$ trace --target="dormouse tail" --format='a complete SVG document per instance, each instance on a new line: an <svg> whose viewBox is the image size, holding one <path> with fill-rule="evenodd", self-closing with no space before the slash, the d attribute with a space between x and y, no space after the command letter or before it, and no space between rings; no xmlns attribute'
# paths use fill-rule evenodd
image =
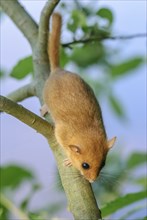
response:
<svg viewBox="0 0 147 220"><path fill-rule="evenodd" d="M61 15L57 13L53 13L52 18L52 30L49 37L48 52L50 64L51 72L52 72L57 68L59 67L59 57L60 41L61 27L62 19Z"/></svg>

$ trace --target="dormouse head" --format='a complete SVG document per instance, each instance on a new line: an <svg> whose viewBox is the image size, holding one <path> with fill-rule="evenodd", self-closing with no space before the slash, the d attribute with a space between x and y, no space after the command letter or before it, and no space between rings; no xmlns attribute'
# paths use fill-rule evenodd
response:
<svg viewBox="0 0 147 220"><path fill-rule="evenodd" d="M69 149L68 153L71 161L74 167L78 169L83 176L91 183L95 181L99 174L101 170L104 166L106 161L106 157L109 150L113 146L116 139L116 137L115 137L108 141L104 140L102 140L97 142L97 144L95 141L91 141L94 143L83 143L83 140L82 143L84 146L78 143L79 144L72 144L68 146L70 148Z"/></svg>

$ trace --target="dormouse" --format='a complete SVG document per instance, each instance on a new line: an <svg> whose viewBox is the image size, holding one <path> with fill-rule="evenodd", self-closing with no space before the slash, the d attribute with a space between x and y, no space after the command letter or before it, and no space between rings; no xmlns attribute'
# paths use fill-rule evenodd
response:
<svg viewBox="0 0 147 220"><path fill-rule="evenodd" d="M55 126L55 136L59 144L64 150L67 156L64 163L67 167L72 165L79 170L81 174L90 182L95 181L105 163L107 154L110 148L113 146L116 139L115 137L108 141L103 121L101 109L99 104L92 90L88 84L78 75L60 68L59 61L59 52L60 42L61 24L62 22L61 15L55 12L52 17L52 30L49 39L48 51L51 70L51 73L45 84L44 88L43 93L44 104L42 108L42 112L43 116L47 111L52 116Z"/></svg>

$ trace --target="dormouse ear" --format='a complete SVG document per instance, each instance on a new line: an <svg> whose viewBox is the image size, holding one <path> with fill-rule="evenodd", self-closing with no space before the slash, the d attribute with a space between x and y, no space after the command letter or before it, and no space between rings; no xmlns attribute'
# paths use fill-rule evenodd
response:
<svg viewBox="0 0 147 220"><path fill-rule="evenodd" d="M112 148L116 140L116 137L111 138L113 139L108 140L107 145L108 149Z"/></svg>
<svg viewBox="0 0 147 220"><path fill-rule="evenodd" d="M69 145L69 148L76 153L79 153L80 155L81 151L81 150L78 146L74 145Z"/></svg>

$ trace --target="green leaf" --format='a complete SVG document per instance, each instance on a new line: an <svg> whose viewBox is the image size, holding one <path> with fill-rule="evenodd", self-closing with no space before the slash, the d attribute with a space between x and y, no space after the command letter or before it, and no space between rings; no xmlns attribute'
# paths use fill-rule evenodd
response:
<svg viewBox="0 0 147 220"><path fill-rule="evenodd" d="M62 48L61 47L60 54L60 58L61 56L60 63L61 67L64 68L65 66L69 61L69 57L66 52L66 49Z"/></svg>
<svg viewBox="0 0 147 220"><path fill-rule="evenodd" d="M137 213L135 214L139 213L137 212L145 208L144 206L140 206L138 207L132 208L132 210L131 210L126 213L125 212L125 216L124 214L120 219L120 220L129 219L131 219L129 217L133 214ZM140 219L138 218L136 219L138 220ZM136 218L133 219L135 220Z"/></svg>
<svg viewBox="0 0 147 220"><path fill-rule="evenodd" d="M28 208L29 203L31 200L31 199L36 191L37 191L41 188L40 184L34 183L32 186L31 192L29 192L29 194L25 197L23 201L22 200L20 206L22 210L27 210Z"/></svg>
<svg viewBox="0 0 147 220"><path fill-rule="evenodd" d="M54 203L47 208L47 210L43 209L44 210L39 210L38 212L38 210L34 213L29 213L30 220L40 220L51 219L52 214L53 215L54 215L58 214L56 213L63 209L64 204L60 202L55 202L57 203ZM48 217L50 216L50 218ZM49 213L49 216L48 215Z"/></svg>
<svg viewBox="0 0 147 220"><path fill-rule="evenodd" d="M90 37L95 38L98 40L94 40L98 42L99 41L98 39L105 39L105 38L110 36L110 32L107 30L106 30L99 28L100 27L96 24L88 26L83 26L82 29L85 34L85 39L87 35L88 36L92 36Z"/></svg>
<svg viewBox="0 0 147 220"><path fill-rule="evenodd" d="M18 79L22 79L28 75L28 74L33 73L33 67L32 60L32 56L28 56L30 57L27 57L23 59L22 59L15 65L10 73L10 76L15 78Z"/></svg>
<svg viewBox="0 0 147 220"><path fill-rule="evenodd" d="M31 180L33 179L33 175L32 172L22 167L20 167L16 165L7 165L9 166L4 166L0 167L0 172L1 176L0 180L1 188L10 188L14 189L18 187L19 187L20 184L25 180Z"/></svg>
<svg viewBox="0 0 147 220"><path fill-rule="evenodd" d="M120 102L114 95L111 95L107 98L109 98L109 101L112 108L118 116L124 119L125 117L125 115L124 110Z"/></svg>
<svg viewBox="0 0 147 220"><path fill-rule="evenodd" d="M114 64L111 68L111 73L112 77L117 78L121 76L123 76L127 74L128 74L129 70L132 74L133 72L133 70L139 67L143 62L143 58L141 57L135 57L135 58L128 60L127 60L122 63L115 65Z"/></svg>
<svg viewBox="0 0 147 220"><path fill-rule="evenodd" d="M147 178L146 177L142 177L142 178L137 179L135 182L145 188L147 188Z"/></svg>
<svg viewBox="0 0 147 220"><path fill-rule="evenodd" d="M111 10L107 8L101 8L101 10L100 8L96 14L101 17L108 20L109 24L109 27L113 22L113 15Z"/></svg>
<svg viewBox="0 0 147 220"><path fill-rule="evenodd" d="M124 207L129 205L133 203L143 199L147 197L146 191L140 191L142 192L132 193L128 194L122 197L118 198L115 200L109 203L103 208L101 210L103 218L104 217L105 217L113 213L114 213L120 209L124 208Z"/></svg>
<svg viewBox="0 0 147 220"><path fill-rule="evenodd" d="M93 64L97 63L101 57L102 57L104 52L103 47L100 43L96 42L92 42L94 43L88 43L81 47L74 47L73 54L71 56L71 60L72 60L78 65L81 67L86 67Z"/></svg>
<svg viewBox="0 0 147 220"><path fill-rule="evenodd" d="M136 152L132 154L131 155L128 159L127 166L128 169L131 169L138 166L143 164L143 163L147 162L147 154L145 153Z"/></svg>
<svg viewBox="0 0 147 220"><path fill-rule="evenodd" d="M34 213L30 213L29 216L30 220L38 220L45 219L44 216L43 216L39 214Z"/></svg>
<svg viewBox="0 0 147 220"><path fill-rule="evenodd" d="M8 210L1 204L1 200L0 203L0 219L3 220L8 220L9 219L8 216Z"/></svg>
<svg viewBox="0 0 147 220"><path fill-rule="evenodd" d="M73 10L71 16L71 17L67 25L68 29L74 33L79 28L86 26L86 17L84 13L82 12L84 11L77 10Z"/></svg>
<svg viewBox="0 0 147 220"><path fill-rule="evenodd" d="M4 70L0 70L0 78L4 77L5 73L5 71Z"/></svg>

